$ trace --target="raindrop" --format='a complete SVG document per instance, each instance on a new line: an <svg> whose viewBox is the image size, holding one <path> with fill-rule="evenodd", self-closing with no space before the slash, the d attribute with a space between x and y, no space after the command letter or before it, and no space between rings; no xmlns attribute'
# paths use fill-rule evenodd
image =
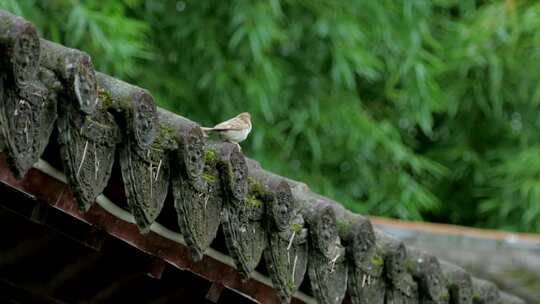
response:
<svg viewBox="0 0 540 304"><path fill-rule="evenodd" d="M346 172L350 170L351 168L351 164L349 162L345 161L340 164L340 168L341 172Z"/></svg>
<svg viewBox="0 0 540 304"><path fill-rule="evenodd" d="M514 131L519 131L522 127L522 121L521 114L518 112L513 112L511 116L511 126Z"/></svg>
<svg viewBox="0 0 540 304"><path fill-rule="evenodd" d="M522 126L522 124L521 120L512 120L512 121L511 125L513 130L516 131L517 131L521 130Z"/></svg>
<svg viewBox="0 0 540 304"><path fill-rule="evenodd" d="M185 10L186 6L186 5L184 1L177 1L176 6L176 8L177 12L181 12Z"/></svg>
<svg viewBox="0 0 540 304"><path fill-rule="evenodd" d="M296 170L300 169L301 163L299 160L292 160L290 163L291 168L294 170Z"/></svg>
<svg viewBox="0 0 540 304"><path fill-rule="evenodd" d="M399 121L399 127L402 129L408 129L410 124L409 125L409 121L405 118L400 118Z"/></svg>
<svg viewBox="0 0 540 304"><path fill-rule="evenodd" d="M178 59L178 54L176 52L172 52L168 54L168 61L172 63L177 63Z"/></svg>
<svg viewBox="0 0 540 304"><path fill-rule="evenodd" d="M472 156L470 152L465 152L463 155L463 161L468 162L470 162L472 160Z"/></svg>
<svg viewBox="0 0 540 304"><path fill-rule="evenodd" d="M288 56L296 50L296 48L297 48L295 44L291 42L287 43L285 43L281 45L280 50L281 55L284 56Z"/></svg>
<svg viewBox="0 0 540 304"><path fill-rule="evenodd" d="M352 188L352 196L357 199L360 199L364 193L363 194L363 190L359 187L357 186Z"/></svg>

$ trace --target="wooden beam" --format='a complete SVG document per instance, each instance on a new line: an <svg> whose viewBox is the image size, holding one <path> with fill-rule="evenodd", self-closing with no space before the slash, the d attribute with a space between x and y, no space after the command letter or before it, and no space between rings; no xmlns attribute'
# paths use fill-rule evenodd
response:
<svg viewBox="0 0 540 304"><path fill-rule="evenodd" d="M213 282L208 291L205 297L208 300L213 303L218 303L220 297L225 287L221 284L216 282Z"/></svg>
<svg viewBox="0 0 540 304"><path fill-rule="evenodd" d="M5 303L22 303L45 304L63 304L64 302L53 298L33 293L4 279L0 278L0 302Z"/></svg>

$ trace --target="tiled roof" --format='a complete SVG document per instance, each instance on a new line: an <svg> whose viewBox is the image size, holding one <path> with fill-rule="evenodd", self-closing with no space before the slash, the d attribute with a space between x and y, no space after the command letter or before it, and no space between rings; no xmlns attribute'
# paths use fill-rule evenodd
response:
<svg viewBox="0 0 540 304"><path fill-rule="evenodd" d="M512 293L531 303L537 303L540 298L540 235L474 228L435 223L414 222L370 216L369 218L374 225L390 235L404 241L407 245L426 250L438 257L459 265L476 276L493 281L501 289Z"/></svg>
<svg viewBox="0 0 540 304"><path fill-rule="evenodd" d="M518 299L501 292L491 283L474 278L458 266L442 261L426 252L416 250L372 227L368 218L347 211L340 204L313 192L305 184L285 178L264 170L256 161L246 158L235 144L211 141L204 137L199 124L157 107L148 91L101 73L94 71L90 56L81 51L68 48L39 38L32 24L7 12L0 11L0 97L0 127L9 166L16 177L21 178L34 166L67 182L73 192L80 212L86 212L96 201L118 216L126 215L102 194L108 184L115 162L119 164L128 207L142 235L151 231L165 233L155 221L162 211L169 189L172 193L180 233L196 262L213 250L210 246L221 226L224 233L227 250L242 277L249 278L260 263L264 263L282 303L288 303L305 278L309 278L310 293L319 303L341 303L348 291L352 303L524 303ZM64 174L49 168L41 158L53 132L57 132L58 143Z"/></svg>

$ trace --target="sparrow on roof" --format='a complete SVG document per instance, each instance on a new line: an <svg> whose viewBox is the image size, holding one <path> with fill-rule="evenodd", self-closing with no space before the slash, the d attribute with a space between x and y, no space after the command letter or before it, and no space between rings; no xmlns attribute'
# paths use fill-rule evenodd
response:
<svg viewBox="0 0 540 304"><path fill-rule="evenodd" d="M230 119L220 123L211 128L206 127L202 127L203 132L206 134L210 132L217 132L220 136L226 140L237 144L245 140L249 134L252 128L251 119L251 114L248 112L243 112L234 117Z"/></svg>

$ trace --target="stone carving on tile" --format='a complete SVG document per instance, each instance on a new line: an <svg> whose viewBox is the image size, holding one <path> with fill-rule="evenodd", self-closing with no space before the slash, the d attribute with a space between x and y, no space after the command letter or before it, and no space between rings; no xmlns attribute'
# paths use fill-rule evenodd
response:
<svg viewBox="0 0 540 304"><path fill-rule="evenodd" d="M211 158L212 164L215 168L217 165L217 147L214 146L205 148L206 143L204 139L204 135L200 127L195 124L190 123L173 129L175 133L179 145L175 155L176 157L176 161L181 169L182 175L197 192L205 192L207 189L206 179L204 177L204 171L207 170L206 163L206 158Z"/></svg>
<svg viewBox="0 0 540 304"><path fill-rule="evenodd" d="M228 142L224 142L220 147L219 154L218 168L222 177L222 186L224 189L224 195L229 203L241 205L248 191L248 170L246 161L238 146Z"/></svg>
<svg viewBox="0 0 540 304"><path fill-rule="evenodd" d="M341 303L345 295L347 287L348 269L346 261L346 254L345 249L341 244L336 225L336 216L333 209L329 206L318 209L312 217L308 218L310 240L309 250L308 273L314 295L319 303L330 304Z"/></svg>
<svg viewBox="0 0 540 304"><path fill-rule="evenodd" d="M386 286L383 274L384 266L384 260L380 249L375 242L375 235L370 221L366 219L359 219L349 224L350 235L347 246L347 254L350 259L348 288L351 298L351 303L356 304L384 304Z"/></svg>
<svg viewBox="0 0 540 304"><path fill-rule="evenodd" d="M307 230L304 224L304 220L297 203L293 198L289 184L284 181L280 182L274 189L261 189L263 186L250 177L250 188L254 188L264 198L264 191L270 191L266 212L266 229L268 236L268 245L264 252L265 261L274 286L282 303L290 303L292 295L298 290L304 278L307 267L308 255Z"/></svg>
<svg viewBox="0 0 540 304"><path fill-rule="evenodd" d="M219 175L217 168L217 152L215 148L210 146L205 147L202 130L197 126L191 125L185 127L181 135L178 154L177 152L172 179L173 185L173 191L180 229L191 252L193 260L200 261L216 236L219 227L223 203Z"/></svg>
<svg viewBox="0 0 540 304"><path fill-rule="evenodd" d="M0 10L0 63L1 67L0 72L0 126L9 167L17 179L22 178L42 154L49 140L56 117L57 92L61 87L53 73L39 67L40 57L40 42L35 29L33 25L21 18Z"/></svg>
<svg viewBox="0 0 540 304"><path fill-rule="evenodd" d="M40 40L41 60L41 64L45 67L55 72L64 86L64 93L69 100L76 101L77 108L83 113L88 114L92 114L96 108L98 103L98 93L95 73L91 59L89 55L79 50L68 48L62 45L42 39Z"/></svg>
<svg viewBox="0 0 540 304"><path fill-rule="evenodd" d="M472 279L470 274L460 267L449 263L442 260L440 263L445 277L448 283L448 288L450 295L450 303L461 304L473 304L473 299Z"/></svg>
<svg viewBox="0 0 540 304"><path fill-rule="evenodd" d="M144 150L154 143L154 141L160 130L158 120L157 109L155 104L153 98L147 90L132 85L104 74L96 72L96 77L98 85L98 89L103 101L104 107L111 111L120 125L121 129L125 132L124 136L130 139L132 144L136 145L139 149Z"/></svg>
<svg viewBox="0 0 540 304"><path fill-rule="evenodd" d="M161 211L168 191L170 170L169 155L169 150L174 144L170 138L159 136L155 138L155 143L145 149L141 149L129 135L126 142L120 149L120 161L123 181L125 186L128 205L142 234L149 232L151 224L153 223ZM167 132L159 132L164 136Z"/></svg>
<svg viewBox="0 0 540 304"><path fill-rule="evenodd" d="M500 298L498 302L495 303L497 304L526 304L526 302L520 298L517 297L513 295L500 291L499 294L500 294Z"/></svg>
<svg viewBox="0 0 540 304"><path fill-rule="evenodd" d="M491 282L476 278L472 278L473 294L473 304L484 304L497 303L501 300L499 291L496 285Z"/></svg>
<svg viewBox="0 0 540 304"><path fill-rule="evenodd" d="M386 303L405 304L412 304L418 302L418 287L412 276L408 271L407 266L407 251L402 241L396 241L385 249L385 272L388 282L386 294Z"/></svg>
<svg viewBox="0 0 540 304"><path fill-rule="evenodd" d="M448 304L450 299L449 293L447 287L447 283L438 260L435 256L431 255L424 251L409 248L408 253L409 262L408 264L411 272L414 278L418 283L419 295L419 302L425 304Z"/></svg>
<svg viewBox="0 0 540 304"><path fill-rule="evenodd" d="M260 197L258 193L253 191L248 191L248 171L246 161L236 144L224 142L219 152L219 156L218 167L220 174L223 192L225 200L223 210L223 230L227 248L234 261L243 279L247 279L258 264L262 256L266 243L266 238L262 220L264 213L264 197Z"/></svg>
<svg viewBox="0 0 540 304"><path fill-rule="evenodd" d="M41 81L32 81L26 82L20 85L20 91L7 88L1 94L3 101L1 106L0 120L0 124L8 156L7 160L11 170L17 178L22 178L35 162L36 163L47 145L57 117L56 110L57 103L55 90L59 88L60 84L56 81L53 75L44 71L42 76L44 81L51 81L53 86L50 90L45 87Z"/></svg>
<svg viewBox="0 0 540 304"><path fill-rule="evenodd" d="M111 114L101 108L97 109L92 115L83 114L73 102L65 100L60 107L58 123L60 151L62 158L66 175L77 202L78 208L85 213L92 205L97 196L103 192L109 180L115 157L116 144L120 141L120 131Z"/></svg>
<svg viewBox="0 0 540 304"><path fill-rule="evenodd" d="M112 113L123 132L119 152L122 177L124 183L128 206L135 219L141 233L147 233L162 209L168 191L169 179L169 150L173 149L174 143L173 136L167 132L167 127L159 124L156 107L152 97L146 90L129 84L101 73L96 73L96 77L100 94L103 98L103 105Z"/></svg>
<svg viewBox="0 0 540 304"><path fill-rule="evenodd" d="M35 80L39 70L40 58L40 41L35 27L29 22L8 12L0 10L0 20L3 20L0 24L0 59L2 70L3 86L8 87L16 87L26 82Z"/></svg>

